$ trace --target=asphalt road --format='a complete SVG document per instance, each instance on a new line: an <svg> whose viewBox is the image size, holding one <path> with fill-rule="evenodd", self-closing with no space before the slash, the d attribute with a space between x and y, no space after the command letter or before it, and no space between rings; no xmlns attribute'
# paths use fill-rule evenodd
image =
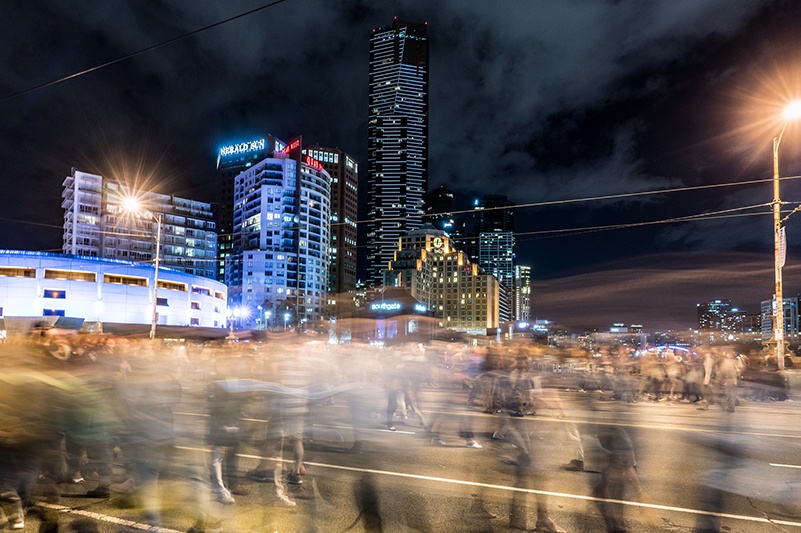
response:
<svg viewBox="0 0 801 533"><path fill-rule="evenodd" d="M801 531L801 427L797 402L760 403L743 400L734 414L712 407L706 412L684 403L599 401L593 393L559 390L566 416L560 419L553 403L540 406L536 415L516 419L505 414L484 414L479 407L466 405L467 393L460 389L424 388L420 404L429 422L438 417L445 446L432 444L430 434L411 421L396 420L396 432L385 429L383 412L387 403L378 385L361 392L361 415L354 419L365 434L363 453L346 453L352 444L354 417L345 399L338 396L332 405L314 404L306 453L307 474L300 486L287 486L289 496L298 504L294 508L275 507L275 484L244 480L251 494L237 497L233 506L209 502L206 511L221 521L225 532L257 531L343 533L348 531L491 532L517 531L535 528L538 507L546 508L552 519L568 532L606 531L593 488L599 482L607 457L597 437L599 431L613 426L623 428L633 442L641 493L628 492L623 502L612 505L624 513L629 532L692 531L700 523L731 533ZM196 491L211 499L204 470L210 454L203 440L206 422L201 384L186 384L183 403L174 410L180 439L161 483L163 531L186 531L194 523ZM61 484L61 500L40 505L64 532L79 519L86 519L103 532L148 530L134 496L124 492L127 477L124 456L115 463L115 491L109 499L85 498L86 491L94 486L88 475L84 485ZM585 454L585 472L573 472L561 467L574 457L574 442L567 436L571 427L579 430ZM240 470L244 473L256 465L260 451L249 443L242 448ZM459 430L471 425L483 449L470 449ZM266 424L255 410L246 425L258 437ZM27 517L25 531L41 531L36 511ZM520 448L529 446L532 466L520 465ZM492 438L497 431L507 435L503 440ZM287 449L282 459L289 463L292 455Z"/></svg>

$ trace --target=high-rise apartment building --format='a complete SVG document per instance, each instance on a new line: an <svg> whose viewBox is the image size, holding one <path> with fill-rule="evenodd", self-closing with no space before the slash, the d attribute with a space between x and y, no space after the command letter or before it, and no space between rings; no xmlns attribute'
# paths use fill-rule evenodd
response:
<svg viewBox="0 0 801 533"><path fill-rule="evenodd" d="M220 281L225 281L225 268L226 258L233 252L234 182L236 176L253 165L283 148L283 143L271 135L265 135L243 141L229 143L221 147L218 153L216 162L217 178L216 207L216 217L218 232L218 261L216 277Z"/></svg>
<svg viewBox="0 0 801 533"><path fill-rule="evenodd" d="M374 284L381 283L383 270L387 269L397 247L398 240L410 230L419 228L423 225L424 197L428 188L428 100L429 60L427 24L396 20L390 25L372 30L369 46L369 89L367 185L368 190L367 257L367 279Z"/></svg>
<svg viewBox="0 0 801 533"><path fill-rule="evenodd" d="M464 239L464 248L473 262L479 262L479 250L480 234L490 232L515 232L513 201L509 201L505 195L495 195L489 194L474 201L472 217L472 227L469 236Z"/></svg>
<svg viewBox="0 0 801 533"><path fill-rule="evenodd" d="M125 198L136 196L147 211L162 218L160 261L161 265L202 277L215 278L217 244L216 225L211 204L159 193L134 191L124 185L100 176L73 169L63 182L62 203L64 214L63 251L67 254L147 262L155 261L157 224L154 218L146 215L127 213L123 207Z"/></svg>
<svg viewBox="0 0 801 533"><path fill-rule="evenodd" d="M321 163L309 155L302 156L299 138L235 176L234 186L233 252L226 260L225 272L229 293L229 306L247 309L240 320L245 326L258 325L262 318L270 328L317 321L327 316L327 305L331 211L330 207L331 179ZM280 308L282 316L276 316Z"/></svg>
<svg viewBox="0 0 801 533"><path fill-rule="evenodd" d="M799 313L799 297L783 297L783 318L785 333L785 341L796 343L801 332ZM761 302L761 320L762 340L766 341L773 338L773 320L775 313L774 300L765 300Z"/></svg>
<svg viewBox="0 0 801 533"><path fill-rule="evenodd" d="M515 265L515 320L527 322L531 320L531 267L519 265Z"/></svg>
<svg viewBox="0 0 801 533"><path fill-rule="evenodd" d="M357 274L357 233L358 205L358 166L355 160L342 150L317 146L304 147L303 153L320 162L331 179L331 238L329 248L329 269L328 290L332 305L336 305L336 295L353 294L356 288Z"/></svg>
<svg viewBox="0 0 801 533"><path fill-rule="evenodd" d="M516 283L515 278L515 255L514 251L515 241L514 233L507 231L495 231L493 232L483 232L479 234L479 259L478 264L482 269L496 278L502 286L500 300L500 318L502 322L513 320L515 304L514 299Z"/></svg>

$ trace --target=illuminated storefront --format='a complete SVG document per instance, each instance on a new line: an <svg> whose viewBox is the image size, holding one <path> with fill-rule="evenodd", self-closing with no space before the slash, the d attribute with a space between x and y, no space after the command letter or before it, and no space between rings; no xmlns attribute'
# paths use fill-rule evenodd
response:
<svg viewBox="0 0 801 533"><path fill-rule="evenodd" d="M397 288L388 288L374 294L372 300L368 301L360 316L371 320L373 325L364 332L365 340L378 345L390 343L424 341L430 339L437 328L436 320L428 306L414 298L405 290Z"/></svg>

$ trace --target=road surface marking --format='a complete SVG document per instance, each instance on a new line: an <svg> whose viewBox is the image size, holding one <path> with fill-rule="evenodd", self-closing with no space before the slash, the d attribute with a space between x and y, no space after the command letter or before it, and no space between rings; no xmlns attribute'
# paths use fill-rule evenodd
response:
<svg viewBox="0 0 801 533"><path fill-rule="evenodd" d="M801 469L801 465L780 464L773 463L769 463L769 466L780 467L797 469Z"/></svg>
<svg viewBox="0 0 801 533"><path fill-rule="evenodd" d="M74 509L70 507L44 502L38 502L37 506L55 510L62 513L66 513L104 522L127 527L133 529L163 533L182 533L182 531L166 528L157 528L151 525L102 514L81 509Z"/></svg>
<svg viewBox="0 0 801 533"><path fill-rule="evenodd" d="M397 429L393 430L373 428L361 428L360 431L366 431L385 432L401 434L415 435L416 431L409 431ZM320 424L313 424L313 427L332 429L353 429L353 426L343 426ZM202 413L174 412L173 415L186 416L203 417L208 418L209 414ZM246 418L241 418L239 420L266 424L270 421L262 419Z"/></svg>
<svg viewBox="0 0 801 533"><path fill-rule="evenodd" d="M723 433L731 435L778 438L801 439L801 434L786 434L738 431L731 431L715 428L701 428L685 427L669 424L628 423L618 422L611 420L595 420L551 417L537 415L533 417L514 419L515 421L571 423L604 426L614 426L677 431L692 433ZM459 412L460 416L482 417L495 416L473 411ZM208 417L208 414L203 414L184 412L175 412L174 415L202 417ZM425 410L429 414L437 414L452 415L453 411ZM244 421L266 423L269 421L263 419L243 418ZM415 434L414 432L398 431L397 433ZM370 431L387 431L385 430L373 429Z"/></svg>

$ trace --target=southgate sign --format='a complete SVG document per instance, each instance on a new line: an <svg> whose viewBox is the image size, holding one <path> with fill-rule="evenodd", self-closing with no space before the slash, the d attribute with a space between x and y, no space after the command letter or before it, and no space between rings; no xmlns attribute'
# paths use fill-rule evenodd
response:
<svg viewBox="0 0 801 533"><path fill-rule="evenodd" d="M400 311L402 308L402 303L395 301L388 301L386 302L375 302L369 305L372 311ZM427 307L423 304L418 303L414 305L414 310L417 312L427 312Z"/></svg>
<svg viewBox="0 0 801 533"><path fill-rule="evenodd" d="M392 311L401 309L401 304L397 302L382 302L378 303L371 303L370 309L376 311L378 310L383 311Z"/></svg>
<svg viewBox="0 0 801 533"><path fill-rule="evenodd" d="M265 139L260 139L247 142L239 143L225 146L220 149L220 157L222 157L255 151L266 149L266 143Z"/></svg>

